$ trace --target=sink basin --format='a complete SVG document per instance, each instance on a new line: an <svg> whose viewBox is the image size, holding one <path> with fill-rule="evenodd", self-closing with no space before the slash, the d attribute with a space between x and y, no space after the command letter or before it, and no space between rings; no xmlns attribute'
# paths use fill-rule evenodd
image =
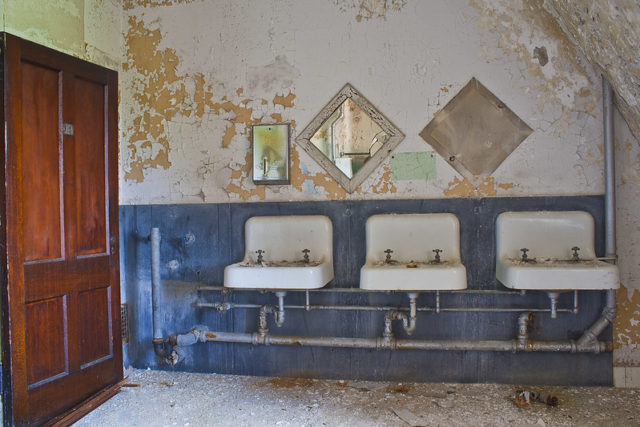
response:
<svg viewBox="0 0 640 427"><path fill-rule="evenodd" d="M327 216L264 216L249 218L245 224L245 255L243 261L224 267L224 286L232 288L284 289L313 289L323 287L333 279L332 238L332 223ZM306 254L309 260L304 260ZM257 251L263 251L260 255Z"/></svg>
<svg viewBox="0 0 640 427"><path fill-rule="evenodd" d="M496 277L505 287L524 290L544 290L548 291L617 289L619 285L619 272L617 266L596 259L594 243L594 219L589 213L581 211L565 211L559 212L542 211L538 212L506 212L499 215L496 224ZM528 249L526 261L522 259L522 248ZM578 248L578 260L574 260L574 247Z"/></svg>
<svg viewBox="0 0 640 427"><path fill-rule="evenodd" d="M392 214L371 216L366 222L366 264L361 268L360 279L360 288L372 290L419 291L466 289L466 270L460 261L459 222L455 215L446 213L438 214ZM434 249L440 249L440 263L436 263ZM387 255L391 255L391 262L386 261Z"/></svg>

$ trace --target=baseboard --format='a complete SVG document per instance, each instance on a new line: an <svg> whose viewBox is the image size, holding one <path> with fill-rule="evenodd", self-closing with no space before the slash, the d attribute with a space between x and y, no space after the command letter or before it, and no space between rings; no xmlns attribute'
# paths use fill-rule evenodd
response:
<svg viewBox="0 0 640 427"><path fill-rule="evenodd" d="M614 386L620 388L640 388L640 367L622 367L614 366L613 369L614 382Z"/></svg>

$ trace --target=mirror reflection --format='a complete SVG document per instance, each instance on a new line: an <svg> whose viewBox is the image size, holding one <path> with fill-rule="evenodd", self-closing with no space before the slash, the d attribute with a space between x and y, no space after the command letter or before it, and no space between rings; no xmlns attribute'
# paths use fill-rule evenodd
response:
<svg viewBox="0 0 640 427"><path fill-rule="evenodd" d="M389 140L390 136L364 111L350 98L346 98L339 106L320 126L310 139L311 143L323 153L347 178L352 178L377 151Z"/></svg>

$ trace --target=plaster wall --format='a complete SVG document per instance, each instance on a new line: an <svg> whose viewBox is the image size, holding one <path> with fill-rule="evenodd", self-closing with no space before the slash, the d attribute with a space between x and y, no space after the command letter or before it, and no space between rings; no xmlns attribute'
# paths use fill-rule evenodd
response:
<svg viewBox="0 0 640 427"><path fill-rule="evenodd" d="M115 70L120 70L123 41L121 29L122 7L119 0L1 0L0 5L0 15L2 19L2 30L17 36Z"/></svg>
<svg viewBox="0 0 640 427"><path fill-rule="evenodd" d="M471 2L431 1L245 1L168 1L132 0L125 3L125 61L121 78L121 204L363 199L602 194L603 190L601 143L600 79L539 1L475 0ZM347 81L352 84L407 135L395 153L433 151L417 134L474 75L535 130L490 177L471 182L460 178L442 158L436 158L436 177L428 179L393 180L389 160L379 167L354 194L348 195L307 154L292 144L291 186L255 186L251 183L249 134L252 123L292 122L294 137ZM543 61L533 50L544 47L549 61Z"/></svg>
<svg viewBox="0 0 640 427"><path fill-rule="evenodd" d="M640 147L634 138L621 114L616 111L614 118L616 149L616 187L617 193L616 204L617 248L621 278L621 288L618 294L618 315L616 320L614 338L616 344L614 352L614 365L640 367L640 206ZM637 381L634 386L638 386Z"/></svg>

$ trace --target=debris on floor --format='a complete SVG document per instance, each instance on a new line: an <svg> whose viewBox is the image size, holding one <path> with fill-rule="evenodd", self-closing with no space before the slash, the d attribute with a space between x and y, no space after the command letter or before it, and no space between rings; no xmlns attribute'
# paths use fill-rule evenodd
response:
<svg viewBox="0 0 640 427"><path fill-rule="evenodd" d="M539 402L544 403L550 406L558 406L560 400L555 396L551 395L544 392L540 392L521 390L516 390L516 403L518 407L523 408L527 408L531 402L535 401Z"/></svg>
<svg viewBox="0 0 640 427"><path fill-rule="evenodd" d="M409 383L309 379L305 378L272 378L141 370L128 370L129 382L140 386L124 388L115 396L78 422L76 426L208 426L212 425L233 426L273 425L282 426L396 426L439 425L456 426L531 425L535 426L640 425L640 390L600 387L517 387L513 385L474 384ZM529 406L524 411L514 404L514 390L528 391ZM558 405L549 404L555 396Z"/></svg>

